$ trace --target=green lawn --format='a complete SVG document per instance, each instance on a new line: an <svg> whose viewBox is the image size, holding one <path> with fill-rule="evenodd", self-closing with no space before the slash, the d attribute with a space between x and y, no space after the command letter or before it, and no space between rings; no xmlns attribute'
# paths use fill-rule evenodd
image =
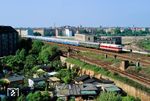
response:
<svg viewBox="0 0 150 101"><path fill-rule="evenodd" d="M150 74L150 67L146 67L148 68L142 68L142 69L146 74Z"/></svg>
<svg viewBox="0 0 150 101"><path fill-rule="evenodd" d="M83 55L94 59L101 60L107 62L114 63L118 64L116 63L120 63L120 60L119 59L115 59L111 57L107 57L107 58L103 55L102 54L98 54L90 52L80 52L79 55Z"/></svg>
<svg viewBox="0 0 150 101"><path fill-rule="evenodd" d="M141 48L145 49L146 50L150 50L150 38L146 39L144 39L138 42L137 45Z"/></svg>

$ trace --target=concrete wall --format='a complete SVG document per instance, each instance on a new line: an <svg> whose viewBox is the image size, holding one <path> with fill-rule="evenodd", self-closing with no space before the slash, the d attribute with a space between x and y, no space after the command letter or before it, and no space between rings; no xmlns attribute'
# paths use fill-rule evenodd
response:
<svg viewBox="0 0 150 101"><path fill-rule="evenodd" d="M82 75L85 74L96 77L96 78L100 79L101 78L108 79L114 81L117 86L121 88L128 94L135 97L139 97L142 101L150 101L150 94L135 88L136 87L133 87L129 85L123 83L117 80L115 80L109 77L101 75L102 74L98 74L93 71L84 69L81 69L81 67L79 67L80 69L78 73L78 74ZM64 62L66 62L68 68L72 68L76 65L74 64L68 63L64 60L67 58L61 57L61 61Z"/></svg>
<svg viewBox="0 0 150 101"><path fill-rule="evenodd" d="M90 35L82 34L75 34L75 38L76 40L83 41L94 42L94 36Z"/></svg>

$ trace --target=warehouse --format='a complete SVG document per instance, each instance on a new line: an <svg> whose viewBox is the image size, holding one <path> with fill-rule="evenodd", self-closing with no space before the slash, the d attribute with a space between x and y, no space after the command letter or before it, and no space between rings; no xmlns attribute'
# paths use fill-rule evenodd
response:
<svg viewBox="0 0 150 101"><path fill-rule="evenodd" d="M75 39L81 41L94 42L94 36L86 34L75 34Z"/></svg>
<svg viewBox="0 0 150 101"><path fill-rule="evenodd" d="M122 44L122 38L118 36L112 36L114 37L110 36L102 36L98 38L97 41L97 42L102 43L115 44Z"/></svg>
<svg viewBox="0 0 150 101"><path fill-rule="evenodd" d="M15 53L17 49L18 37L18 32L16 30L9 26L0 26L0 57L8 55L13 54Z"/></svg>

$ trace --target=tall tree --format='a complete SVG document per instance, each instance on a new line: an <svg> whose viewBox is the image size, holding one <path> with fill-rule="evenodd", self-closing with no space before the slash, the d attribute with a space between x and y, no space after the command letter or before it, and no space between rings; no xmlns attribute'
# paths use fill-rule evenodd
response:
<svg viewBox="0 0 150 101"><path fill-rule="evenodd" d="M38 58L34 55L31 54L27 56L25 62L25 67L29 68L30 70L33 66L34 68L34 66L36 63L36 58Z"/></svg>
<svg viewBox="0 0 150 101"><path fill-rule="evenodd" d="M72 70L65 69L61 69L58 74L57 76L63 81L67 84L68 83L75 77L76 77L76 73Z"/></svg>
<svg viewBox="0 0 150 101"><path fill-rule="evenodd" d="M22 61L24 61L26 56L26 52L25 49L22 49L18 55L19 55L19 59Z"/></svg>
<svg viewBox="0 0 150 101"><path fill-rule="evenodd" d="M114 29L114 34L120 34L121 32L119 27L118 27Z"/></svg>
<svg viewBox="0 0 150 101"><path fill-rule="evenodd" d="M34 54L39 54L39 52L40 52L43 45L43 42L38 40L34 40L32 46L32 48L30 52Z"/></svg>
<svg viewBox="0 0 150 101"><path fill-rule="evenodd" d="M58 47L54 46L51 46L46 44L46 45L43 46L41 52L40 51L38 59L43 62L47 64L49 61L50 60L54 60L52 59L56 57L54 56L57 56L59 52L59 51Z"/></svg>
<svg viewBox="0 0 150 101"><path fill-rule="evenodd" d="M24 48L27 52L31 49L32 41L29 37L28 39L21 39L19 42L19 49L20 49Z"/></svg>

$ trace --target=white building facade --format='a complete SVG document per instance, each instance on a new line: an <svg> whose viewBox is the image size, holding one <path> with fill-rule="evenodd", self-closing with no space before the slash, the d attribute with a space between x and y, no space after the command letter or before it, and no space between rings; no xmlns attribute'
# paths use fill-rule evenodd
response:
<svg viewBox="0 0 150 101"><path fill-rule="evenodd" d="M23 37L29 35L33 35L33 30L29 28L27 29L16 29L16 30L19 34L20 37Z"/></svg>
<svg viewBox="0 0 150 101"><path fill-rule="evenodd" d="M63 32L63 36L71 37L72 35L72 31L66 28Z"/></svg>

